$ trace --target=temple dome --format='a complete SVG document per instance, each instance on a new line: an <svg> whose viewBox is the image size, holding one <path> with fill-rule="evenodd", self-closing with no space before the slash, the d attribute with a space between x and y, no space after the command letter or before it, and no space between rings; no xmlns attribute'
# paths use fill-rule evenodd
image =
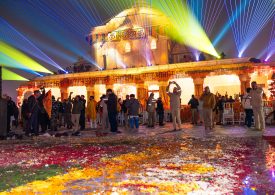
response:
<svg viewBox="0 0 275 195"><path fill-rule="evenodd" d="M118 30L123 30L128 28L147 27L163 25L165 25L164 20L163 20L165 16L156 10L151 8L145 7L135 7L133 8L127 9L121 12L109 20L104 26L100 26L93 28L91 34L95 34L106 33Z"/></svg>

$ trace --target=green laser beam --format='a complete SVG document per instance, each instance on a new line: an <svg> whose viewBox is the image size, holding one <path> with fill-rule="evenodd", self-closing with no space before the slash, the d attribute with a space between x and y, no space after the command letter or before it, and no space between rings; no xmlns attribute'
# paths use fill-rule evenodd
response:
<svg viewBox="0 0 275 195"><path fill-rule="evenodd" d="M25 66L26 67L23 67L19 66L15 68L27 68L35 71L49 73L53 73L47 69L31 58L20 51L7 44L2 41L0 41L0 52L13 59L19 63ZM6 66L12 67L8 64L3 64Z"/></svg>
<svg viewBox="0 0 275 195"><path fill-rule="evenodd" d="M186 3L184 3L180 0L161 1L157 0L152 0L152 4L153 8L164 14L165 16L166 23L171 24L172 28L167 28L167 32L170 37L179 43L183 43L198 50L205 52L214 56L219 57L217 52L208 37L203 29L199 23L189 9Z"/></svg>
<svg viewBox="0 0 275 195"><path fill-rule="evenodd" d="M7 80L22 81L29 81L29 80L9 70L4 68L2 68L2 80Z"/></svg>

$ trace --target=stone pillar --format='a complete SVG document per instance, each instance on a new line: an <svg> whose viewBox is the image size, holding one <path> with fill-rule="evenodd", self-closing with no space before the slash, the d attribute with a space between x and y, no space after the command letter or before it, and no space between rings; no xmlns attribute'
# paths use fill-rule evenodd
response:
<svg viewBox="0 0 275 195"><path fill-rule="evenodd" d="M87 98L88 100L90 96L95 96L95 89L94 85L92 86L86 86L87 94Z"/></svg>
<svg viewBox="0 0 275 195"><path fill-rule="evenodd" d="M68 89L68 87L62 87L60 88L61 98L62 102L63 100L68 98L69 94Z"/></svg>
<svg viewBox="0 0 275 195"><path fill-rule="evenodd" d="M106 86L106 90L111 89L113 90L113 84L111 83L107 83L105 84Z"/></svg>
<svg viewBox="0 0 275 195"><path fill-rule="evenodd" d="M194 86L194 94L196 98L197 96L197 98L201 96L203 92L203 88L204 80L205 77L191 77L193 78Z"/></svg>
<svg viewBox="0 0 275 195"><path fill-rule="evenodd" d="M249 74L246 73L238 75L239 76L240 84L240 90L241 94L245 94L246 90L246 88L250 87L251 78Z"/></svg>
<svg viewBox="0 0 275 195"><path fill-rule="evenodd" d="M109 76L108 75L105 81L106 89L106 90L110 89L114 90L113 89L114 80Z"/></svg>
<svg viewBox="0 0 275 195"><path fill-rule="evenodd" d="M142 105L143 110L145 109L146 103L146 99L148 99L148 87L143 83L145 82L138 82L136 83L137 89L137 99L139 99L139 100Z"/></svg>
<svg viewBox="0 0 275 195"><path fill-rule="evenodd" d="M161 81L159 81L159 94L162 99L164 106L164 107L166 110L169 109L170 103L169 97L166 92L166 90L168 83L169 78L166 79Z"/></svg>
<svg viewBox="0 0 275 195"><path fill-rule="evenodd" d="M62 102L63 100L68 98L69 94L68 89L69 85L69 81L68 79L64 79L60 81L60 88L61 98Z"/></svg>

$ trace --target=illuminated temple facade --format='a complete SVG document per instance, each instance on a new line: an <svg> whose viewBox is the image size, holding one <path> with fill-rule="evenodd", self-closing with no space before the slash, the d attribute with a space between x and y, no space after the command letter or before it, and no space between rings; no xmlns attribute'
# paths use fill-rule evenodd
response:
<svg viewBox="0 0 275 195"><path fill-rule="evenodd" d="M207 61L196 62L191 50L185 46L171 41L166 34L166 29L170 25L161 24L161 17L146 8L133 8L124 11L112 19L103 26L99 26L92 29L87 39L91 46L91 54L95 61L95 65L102 68L96 71L77 73L54 75L36 78L19 87L18 90L18 102L22 102L23 99L28 97L34 90L43 86L52 90L53 95L62 99L67 98L70 91L88 97L94 94L96 101L109 88L113 89L119 98L125 98L126 94L134 93L144 106L149 93L154 92L156 97L161 96L167 109L169 105L169 100L165 91L169 80L176 80L182 88L181 104L186 104L193 93L197 96L201 95L204 86L209 86L212 92L216 93L232 95L244 93L245 88L249 86L251 81L257 81L264 89L268 96L268 85L275 68L275 62L263 63L256 63L250 62L248 58L227 59L217 60L207 57Z"/></svg>

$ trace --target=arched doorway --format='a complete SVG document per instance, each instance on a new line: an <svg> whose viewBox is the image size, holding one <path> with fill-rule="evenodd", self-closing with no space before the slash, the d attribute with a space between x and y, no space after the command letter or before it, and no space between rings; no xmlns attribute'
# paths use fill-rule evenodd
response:
<svg viewBox="0 0 275 195"><path fill-rule="evenodd" d="M79 96L84 95L86 100L87 98L87 90L85 86L72 86L68 88L68 93L69 95L71 91L72 93L73 91L72 98L78 95L81 95Z"/></svg>
<svg viewBox="0 0 275 195"><path fill-rule="evenodd" d="M117 83L113 85L113 89L118 98L120 98L125 99L126 97L126 95L135 94L136 97L137 91L136 87L135 85L127 84L121 84Z"/></svg>
<svg viewBox="0 0 275 195"><path fill-rule="evenodd" d="M218 93L222 95L229 94L227 95L235 97L234 96L239 94L240 92L240 81L238 76L233 74L231 75L223 75L207 76L204 81L204 87L208 85L211 91L211 92L215 94Z"/></svg>
<svg viewBox="0 0 275 195"><path fill-rule="evenodd" d="M176 81L179 85L180 86L182 91L181 96L181 105L187 105L189 100L190 100L191 97L194 93L194 86L193 79L188 77L186 78L181 78L171 79L171 81ZM176 85L171 85L169 90L172 91L175 86Z"/></svg>
<svg viewBox="0 0 275 195"><path fill-rule="evenodd" d="M59 88L45 88L45 90L47 93L50 89L53 97L54 96L56 100L59 98L61 98L61 93Z"/></svg>

